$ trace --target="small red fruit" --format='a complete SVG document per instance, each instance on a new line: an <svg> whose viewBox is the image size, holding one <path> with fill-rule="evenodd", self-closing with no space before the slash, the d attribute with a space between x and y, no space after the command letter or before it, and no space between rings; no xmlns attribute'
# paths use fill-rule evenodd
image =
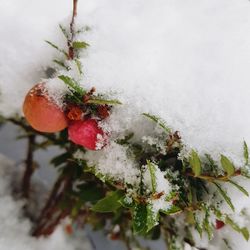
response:
<svg viewBox="0 0 250 250"><path fill-rule="evenodd" d="M215 228L218 230L225 226L224 222L216 219L216 223Z"/></svg>
<svg viewBox="0 0 250 250"><path fill-rule="evenodd" d="M69 139L76 144L80 145L90 150L97 150L102 148L105 144L105 135L102 129L98 127L98 124L96 120L92 119L87 119L89 120L78 121L74 121L69 125L68 130Z"/></svg>
<svg viewBox="0 0 250 250"><path fill-rule="evenodd" d="M28 93L25 98L23 105L23 112L26 119L31 126L36 130L42 132L52 133L60 131L66 128L68 124L67 120L62 110L48 98L44 84L45 83L41 83L34 86Z"/></svg>

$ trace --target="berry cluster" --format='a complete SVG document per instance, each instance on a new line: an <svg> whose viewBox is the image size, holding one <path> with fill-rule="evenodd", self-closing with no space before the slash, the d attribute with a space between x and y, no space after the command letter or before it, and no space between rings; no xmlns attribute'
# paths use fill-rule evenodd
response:
<svg viewBox="0 0 250 250"><path fill-rule="evenodd" d="M89 92L82 96L82 103L75 103L66 98L64 108L58 107L53 99L48 94L45 83L38 83L28 92L23 104L23 111L26 118L31 127L38 131L48 133L53 133L58 132L66 128L68 129L69 140L78 145L80 145L89 150L97 150L102 148L107 143L107 135L99 125L99 122L109 116L110 106L104 105L88 104L88 102L95 91L94 88Z"/></svg>

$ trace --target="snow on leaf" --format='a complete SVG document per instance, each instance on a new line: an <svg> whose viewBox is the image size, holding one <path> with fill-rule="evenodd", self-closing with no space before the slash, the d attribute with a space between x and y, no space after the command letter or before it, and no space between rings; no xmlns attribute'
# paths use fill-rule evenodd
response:
<svg viewBox="0 0 250 250"><path fill-rule="evenodd" d="M154 210L152 205L150 204L148 204L147 207L147 230L145 231L149 232L151 229L157 225L158 225L159 217L159 211L156 211Z"/></svg>
<svg viewBox="0 0 250 250"><path fill-rule="evenodd" d="M180 212L183 210L177 206L173 205L166 210L161 210L161 212L167 215L175 214Z"/></svg>
<svg viewBox="0 0 250 250"><path fill-rule="evenodd" d="M136 204L133 210L133 228L135 233L142 233L146 231L147 227L147 205L143 204Z"/></svg>
<svg viewBox="0 0 250 250"><path fill-rule="evenodd" d="M156 169L155 165L153 164L149 161L147 161L147 165L150 173L152 188L152 192L154 193L156 192L156 188L157 186L155 173Z"/></svg>

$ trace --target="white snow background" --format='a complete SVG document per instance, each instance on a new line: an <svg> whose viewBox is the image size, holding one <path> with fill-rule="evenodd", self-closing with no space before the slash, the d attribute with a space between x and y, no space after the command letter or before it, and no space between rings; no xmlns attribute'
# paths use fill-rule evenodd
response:
<svg viewBox="0 0 250 250"><path fill-rule="evenodd" d="M185 144L196 149L201 153L211 153L216 159L219 153L223 153L240 165L242 158L242 146L244 138L250 145L250 118L249 113L250 97L250 2L246 0L85 0L79 0L78 23L91 26L91 30L85 37L87 42L91 45L83 61L85 76L84 85L97 87L98 91L117 92L118 97L126 104L122 116L117 115L118 124L130 123L134 116L143 111L160 115L174 129L180 131ZM21 111L22 102L28 89L43 77L43 69L50 64L55 52L43 40L49 40L63 46L62 37L58 28L59 22L65 21L71 12L71 1L67 0L40 1L36 0L0 0L0 93L0 110L5 116ZM238 210L250 203L238 197ZM236 191L232 198L234 202L239 195ZM247 246L240 249L247 250Z"/></svg>

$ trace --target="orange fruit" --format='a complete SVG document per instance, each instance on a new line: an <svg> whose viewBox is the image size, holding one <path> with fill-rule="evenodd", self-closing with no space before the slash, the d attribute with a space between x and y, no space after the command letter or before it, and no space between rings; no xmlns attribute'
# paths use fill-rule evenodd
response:
<svg viewBox="0 0 250 250"><path fill-rule="evenodd" d="M36 130L42 132L52 133L60 131L64 129L68 126L68 122L66 117L64 113L48 96L44 83L39 83L32 88L27 94L24 101L23 106L23 112L26 119L30 126Z"/></svg>

